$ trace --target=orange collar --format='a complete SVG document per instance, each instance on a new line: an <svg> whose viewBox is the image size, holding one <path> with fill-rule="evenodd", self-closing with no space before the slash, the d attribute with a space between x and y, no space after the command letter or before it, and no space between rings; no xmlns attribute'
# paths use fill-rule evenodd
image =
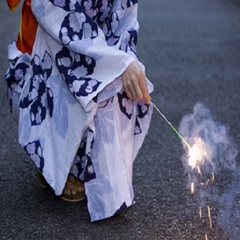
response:
<svg viewBox="0 0 240 240"><path fill-rule="evenodd" d="M31 53L35 38L37 27L37 22L31 10L31 0L25 0L23 4L21 20L20 27L20 29L17 41L17 48L23 52L28 52L30 55ZM22 0L7 0L7 3L11 11L14 11L21 1Z"/></svg>
<svg viewBox="0 0 240 240"><path fill-rule="evenodd" d="M7 0L7 3L11 11L14 11L17 7L21 0Z"/></svg>

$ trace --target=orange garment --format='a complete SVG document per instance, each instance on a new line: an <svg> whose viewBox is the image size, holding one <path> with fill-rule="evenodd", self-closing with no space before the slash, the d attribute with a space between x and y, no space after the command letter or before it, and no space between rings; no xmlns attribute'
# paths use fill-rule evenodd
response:
<svg viewBox="0 0 240 240"><path fill-rule="evenodd" d="M25 1L22 8L22 15L21 19L20 32L17 39L17 45L18 49L24 53L26 52L30 54L31 54L33 45L35 40L36 32L38 24L31 10L31 0L25 0ZM16 7L17 7L21 0L7 0L8 5L11 11L14 11Z"/></svg>

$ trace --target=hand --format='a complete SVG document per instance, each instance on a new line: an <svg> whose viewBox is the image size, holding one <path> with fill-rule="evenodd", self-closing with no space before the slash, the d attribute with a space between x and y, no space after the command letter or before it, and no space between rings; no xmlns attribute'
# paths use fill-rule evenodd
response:
<svg viewBox="0 0 240 240"><path fill-rule="evenodd" d="M137 61L133 61L127 68L123 73L122 76L121 74L122 80L123 88L129 98L136 101L140 101L140 100L144 99L147 104L150 104L151 98L150 98L146 82L145 76L142 70L138 64Z"/></svg>

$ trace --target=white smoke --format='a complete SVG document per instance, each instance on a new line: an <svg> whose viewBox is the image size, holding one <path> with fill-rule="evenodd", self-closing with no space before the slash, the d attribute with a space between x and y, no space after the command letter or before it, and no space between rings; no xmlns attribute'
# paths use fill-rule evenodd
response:
<svg viewBox="0 0 240 240"><path fill-rule="evenodd" d="M210 203L217 208L217 239L225 240L229 239L234 240L240 239L240 169L237 169L236 162L238 151L233 139L229 134L229 128L219 122L214 121L208 108L201 103L197 103L194 107L192 113L183 117L179 127L179 131L181 134L190 145L191 149L187 148L184 143L185 151L181 158L189 177L188 180L188 189L191 181L196 184L197 192L195 194L201 206L205 206ZM217 179L218 175L225 174L226 172L230 173L228 176L229 180L227 186L220 186L224 185L224 181L221 183L218 178L218 184L213 183L211 184L206 184L213 174ZM197 165L201 170L201 175L196 169ZM222 194L219 189L225 189ZM188 160L192 157L192 161Z"/></svg>
<svg viewBox="0 0 240 240"><path fill-rule="evenodd" d="M218 234L220 238L218 239L227 240L229 239L234 240L239 240L240 238L240 169L237 169L239 170L235 172L232 183L230 184L224 192L219 199L218 225Z"/></svg>
<svg viewBox="0 0 240 240"><path fill-rule="evenodd" d="M200 164L205 168L210 171L216 173L221 169L225 169L234 170L236 167L236 157L238 153L236 146L233 140L229 135L229 129L224 125L218 122L214 121L211 115L210 110L205 107L202 103L197 103L194 107L192 113L184 116L181 122L179 127L179 131L191 146L196 143L198 146L202 145L201 150L205 153L201 155L201 159L199 159ZM188 160L188 148L182 158L184 165L189 165Z"/></svg>

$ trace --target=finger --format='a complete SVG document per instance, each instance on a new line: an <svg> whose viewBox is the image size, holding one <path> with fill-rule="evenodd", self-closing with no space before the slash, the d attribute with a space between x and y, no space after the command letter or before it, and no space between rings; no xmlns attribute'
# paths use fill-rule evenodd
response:
<svg viewBox="0 0 240 240"><path fill-rule="evenodd" d="M135 101L138 101L143 98L142 97L141 91L139 86L134 83L133 83L132 79L129 81L128 90L129 91L131 95L131 99ZM137 90L137 86L138 88L140 90ZM139 99L139 94L141 95Z"/></svg>
<svg viewBox="0 0 240 240"><path fill-rule="evenodd" d="M130 91L127 89L124 90L127 96L130 100L133 100L134 98L131 92L132 91Z"/></svg>
<svg viewBox="0 0 240 240"><path fill-rule="evenodd" d="M147 86L146 81L144 74L141 74L139 77L139 86L141 90L142 96L142 97L148 105L149 104L150 104L151 99L149 93Z"/></svg>
<svg viewBox="0 0 240 240"><path fill-rule="evenodd" d="M151 98L149 94L145 95L143 98L145 101L148 106L151 102Z"/></svg>
<svg viewBox="0 0 240 240"><path fill-rule="evenodd" d="M124 81L123 88L123 89L125 92L128 98L132 100L134 99L134 97L132 93L134 91L131 91L128 83L126 82L128 81Z"/></svg>
<svg viewBox="0 0 240 240"><path fill-rule="evenodd" d="M142 91L139 84L134 84L136 85L132 85L134 86L134 89L135 99L133 100L138 101L139 101L143 99L143 96Z"/></svg>

